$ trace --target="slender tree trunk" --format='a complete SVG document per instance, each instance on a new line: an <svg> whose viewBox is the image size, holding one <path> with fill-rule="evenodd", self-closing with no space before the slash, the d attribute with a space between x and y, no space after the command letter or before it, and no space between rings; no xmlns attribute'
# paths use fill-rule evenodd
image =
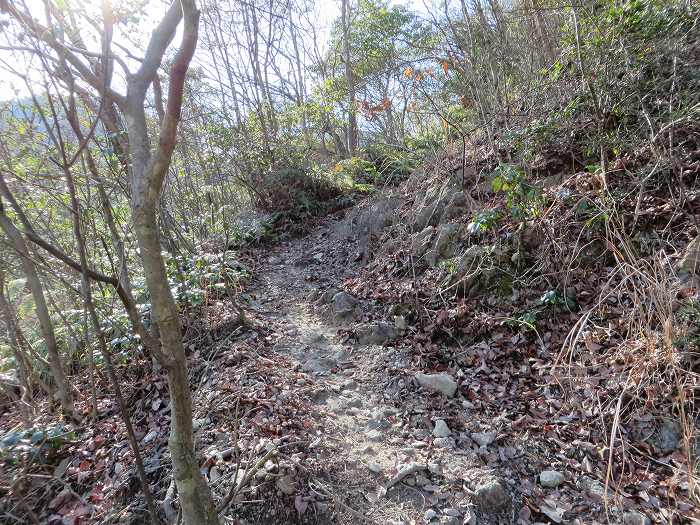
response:
<svg viewBox="0 0 700 525"><path fill-rule="evenodd" d="M57 388L57 395L63 411L67 416L73 418L77 417L74 410L71 388L65 374L52 323L40 279L21 232L13 224L5 213L4 207L0 200L0 227L8 238L19 256L24 274L27 280L27 284L34 300L36 313L47 349L51 371Z"/></svg>
<svg viewBox="0 0 700 525"><path fill-rule="evenodd" d="M133 191L131 205L135 233L140 251L146 284L150 293L152 313L160 334L161 350L158 357L167 372L171 407L171 423L169 445L172 458L174 477L180 499L183 521L187 525L218 525L218 519L210 490L200 471L195 449L192 416L192 403L185 350L182 341L178 309L170 289L164 261L161 255L161 246L157 221L157 207L164 180L169 170L180 118L185 78L197 41L199 14L192 1L182 0L180 16L184 13L184 27L181 45L171 67L167 104L158 139L158 144L152 155L146 123L144 103L148 80L154 75L162 55L155 59L151 70L145 69L130 79L126 103L123 108L126 114L130 141ZM152 37L149 49L165 49L173 35L177 24L166 26L162 24ZM173 4L173 8L180 9L180 4Z"/></svg>
<svg viewBox="0 0 700 525"><path fill-rule="evenodd" d="M350 156L355 156L358 143L358 135L355 96L355 88L351 62L350 49L350 11L349 0L342 0L343 49L345 68L345 75L348 86L348 119L347 142L347 148Z"/></svg>
<svg viewBox="0 0 700 525"><path fill-rule="evenodd" d="M34 414L32 376L33 372L31 363L22 348L18 339L17 320L13 310L5 294L5 279L4 272L0 269L0 314L4 321L6 327L8 340L16 363L17 375L20 384L21 394L20 398L21 402L20 411L27 424L31 424Z"/></svg>
<svg viewBox="0 0 700 525"><path fill-rule="evenodd" d="M151 521L153 525L160 524L154 500L150 490L137 440L125 401L123 397L118 377L107 346L105 336L99 321L92 298L91 285L87 272L88 260L80 220L80 204L77 199L75 185L70 169L64 166L64 173L69 191L73 216L73 227L75 239L77 243L82 270L81 275L81 283L84 305L90 319L102 355L105 361L108 376L112 385L126 429L129 442L133 452L138 476L141 484ZM73 128L79 128L76 112L72 112L69 116ZM91 352L90 347L86 350Z"/></svg>

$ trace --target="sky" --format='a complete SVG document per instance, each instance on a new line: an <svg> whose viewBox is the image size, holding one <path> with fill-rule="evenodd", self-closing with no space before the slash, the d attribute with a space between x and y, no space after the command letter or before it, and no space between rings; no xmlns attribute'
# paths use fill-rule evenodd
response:
<svg viewBox="0 0 700 525"><path fill-rule="evenodd" d="M26 53L18 54L1 48L8 45L7 34L4 28L0 26L0 101L29 97L29 91L22 80L5 71L7 65L34 80L40 79L41 75L32 71L32 67L39 68L39 64L35 57L28 62ZM129 39L119 33L119 25L115 28L114 42L134 47L130 40L138 40L143 48L152 29L168 8L169 2L158 0L147 1L145 8L146 16L139 21L138 30L141 34L129 33ZM328 41L328 37L333 20L340 16L340 0L322 0L315 3L317 26L322 42ZM41 0L19 0L18 3L26 5L31 14L43 22L43 9ZM420 13L425 11L423 0L390 0L391 5L405 5ZM100 2L86 2L87 9L93 8L99 10ZM99 51L99 43L94 39L95 51ZM76 6L76 0L64 0L69 6L72 2ZM179 41L179 31L174 43ZM113 5L120 3L116 0Z"/></svg>

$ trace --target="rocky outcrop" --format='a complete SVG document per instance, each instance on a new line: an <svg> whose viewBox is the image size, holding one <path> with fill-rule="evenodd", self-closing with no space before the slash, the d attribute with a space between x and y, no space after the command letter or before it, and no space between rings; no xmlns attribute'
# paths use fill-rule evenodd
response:
<svg viewBox="0 0 700 525"><path fill-rule="evenodd" d="M462 215L468 214L471 210L471 199L460 189L456 189L451 185L447 184L440 186L435 186L428 189L418 207L418 212L414 219L412 228L414 232L422 230L427 226L436 226L456 218Z"/></svg>

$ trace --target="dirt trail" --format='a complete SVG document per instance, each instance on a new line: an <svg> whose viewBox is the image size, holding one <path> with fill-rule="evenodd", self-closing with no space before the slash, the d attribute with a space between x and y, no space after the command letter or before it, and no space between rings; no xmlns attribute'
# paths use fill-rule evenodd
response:
<svg viewBox="0 0 700 525"><path fill-rule="evenodd" d="M465 452L450 453L431 447L430 440L417 442L407 423L406 409L396 394L400 389L386 388L392 382L386 371L401 365L409 357L397 348L370 344L357 344L351 333L362 320L378 316L373 305L358 303L355 316L339 320L333 313L333 296L344 280L358 271L352 237L344 234L343 224L336 218L325 223L307 236L275 246L265 253L260 253L253 283L249 291L252 310L269 320L269 327L276 336L274 351L288 357L296 368L309 374L315 381L312 412L322 434L311 452L322 472L310 488L328 496L328 506L316 505L315 523L426 523L433 514L440 523L470 523L470 506L465 492L461 491L465 471L473 471L474 463ZM460 486L456 492L442 490L449 484Z"/></svg>

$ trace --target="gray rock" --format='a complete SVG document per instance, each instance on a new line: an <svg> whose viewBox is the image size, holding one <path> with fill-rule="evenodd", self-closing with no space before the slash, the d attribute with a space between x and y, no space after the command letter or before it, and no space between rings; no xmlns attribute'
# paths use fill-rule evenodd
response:
<svg viewBox="0 0 700 525"><path fill-rule="evenodd" d="M286 495L293 495L296 491L297 487L294 479L289 475L285 475L278 478L275 484L279 491Z"/></svg>
<svg viewBox="0 0 700 525"><path fill-rule="evenodd" d="M426 255L426 260L431 266L435 266L440 259L453 255L455 251L455 240L462 229L462 225L458 224L442 224L437 227L437 234L433 246Z"/></svg>
<svg viewBox="0 0 700 525"><path fill-rule="evenodd" d="M429 484L430 484L430 479L424 475L422 474L418 474L415 479L415 482L416 486L423 487Z"/></svg>
<svg viewBox="0 0 700 525"><path fill-rule="evenodd" d="M327 342L325 335L321 333L315 332L309 332L311 333L304 334L301 339L305 344L312 345L322 345Z"/></svg>
<svg viewBox="0 0 700 525"><path fill-rule="evenodd" d="M440 217L440 222L443 223L447 222L462 215L467 214L471 209L473 201L462 191L455 191L450 197Z"/></svg>
<svg viewBox="0 0 700 525"><path fill-rule="evenodd" d="M480 446L484 446L484 447L488 446L494 442L497 436L495 432L479 432L475 433L471 433L470 436L472 440L476 442Z"/></svg>
<svg viewBox="0 0 700 525"><path fill-rule="evenodd" d="M499 480L492 479L483 483L476 488L475 495L475 501L479 508L484 512L499 512L507 509L510 505L510 498L507 492Z"/></svg>
<svg viewBox="0 0 700 525"><path fill-rule="evenodd" d="M540 483L543 487L552 488L556 488L563 482L565 478L563 473L556 471L551 471L547 470L540 473L539 477Z"/></svg>
<svg viewBox="0 0 700 525"><path fill-rule="evenodd" d="M302 364L302 370L306 372L323 373L327 372L337 366L336 361L330 358L320 357L318 358L313 358L309 359Z"/></svg>
<svg viewBox="0 0 700 525"><path fill-rule="evenodd" d="M448 397L454 397L457 390L457 383L448 373L430 374L416 373L416 378L420 386L429 391L439 393Z"/></svg>
<svg viewBox="0 0 700 525"><path fill-rule="evenodd" d="M421 204L416 203L419 210L415 218L413 226L413 231L418 231L429 225L435 226L441 222L455 217L460 214L460 210L466 211L463 204L466 198L461 190L456 190L453 185L443 185L437 186L433 186L426 191ZM448 207L451 211L446 214Z"/></svg>
<svg viewBox="0 0 700 525"><path fill-rule="evenodd" d="M455 449L456 445L455 439L450 437L443 437L439 438L435 438L433 441L433 445L439 448L450 449Z"/></svg>
<svg viewBox="0 0 700 525"><path fill-rule="evenodd" d="M697 275L700 274L700 236L696 236L694 240L687 246L679 263L679 272L681 275L686 274L693 274Z"/></svg>
<svg viewBox="0 0 700 525"><path fill-rule="evenodd" d="M322 304L327 304L332 302L336 294L338 294L338 289L331 287L322 292L318 290L315 292L319 295L316 301Z"/></svg>
<svg viewBox="0 0 700 525"><path fill-rule="evenodd" d="M437 513L436 511L432 509L429 509L425 512L424 517L427 522L428 520L428 522L437 517Z"/></svg>
<svg viewBox="0 0 700 525"><path fill-rule="evenodd" d="M623 525L651 525L651 521L645 514L635 511L631 511L623 513Z"/></svg>
<svg viewBox="0 0 700 525"><path fill-rule="evenodd" d="M433 462L428 464L428 470L433 474L437 475L441 475L443 474L443 470L442 466L438 463Z"/></svg>
<svg viewBox="0 0 700 525"><path fill-rule="evenodd" d="M345 292L338 292L333 297L333 312L338 316L342 318L352 317L356 313L356 309L359 303L358 299Z"/></svg>
<svg viewBox="0 0 700 525"><path fill-rule="evenodd" d="M411 253L413 257L420 258L430 249L431 240L434 228L429 226L428 227L419 232L412 235L411 238Z"/></svg>
<svg viewBox="0 0 700 525"><path fill-rule="evenodd" d="M380 464L375 462L369 462L368 465L368 469L372 472L376 473L380 473L382 470L382 468Z"/></svg>
<svg viewBox="0 0 700 525"><path fill-rule="evenodd" d="M442 513L447 516L459 517L463 514L457 509L451 508L445 508L447 509L443 509Z"/></svg>
<svg viewBox="0 0 700 525"><path fill-rule="evenodd" d="M475 525L477 524L477 520L476 515L473 511L471 507L465 510L462 522L463 525Z"/></svg>
<svg viewBox="0 0 700 525"><path fill-rule="evenodd" d="M393 340L397 337L397 330L393 325L386 322L377 322L379 323L364 324L359 326L356 330L359 345L360 344L365 345L370 344L381 345Z"/></svg>
<svg viewBox="0 0 700 525"><path fill-rule="evenodd" d="M156 430L152 430L143 438L142 442L143 444L147 444L156 439L158 435L158 433Z"/></svg>
<svg viewBox="0 0 700 525"><path fill-rule="evenodd" d="M451 432L448 426L444 420L439 419L435 421L435 426L432 433L436 438L442 438L450 436Z"/></svg>
<svg viewBox="0 0 700 525"><path fill-rule="evenodd" d="M665 420L656 426L655 431L649 439L648 442L657 450L662 454L668 454L677 449L682 437L680 426L677 422L670 420Z"/></svg>
<svg viewBox="0 0 700 525"><path fill-rule="evenodd" d="M591 496L598 499L603 499L605 495L605 485L599 481L584 475L580 477L577 481L577 487L582 490L586 492Z"/></svg>
<svg viewBox="0 0 700 525"><path fill-rule="evenodd" d="M382 436L382 432L377 429L372 429L374 430L369 430L365 435L368 440L377 442L382 440L383 434Z"/></svg>
<svg viewBox="0 0 700 525"><path fill-rule="evenodd" d="M400 332L401 332L405 331L408 327L408 325L405 317L401 315L395 315L394 318L394 325L396 329Z"/></svg>

